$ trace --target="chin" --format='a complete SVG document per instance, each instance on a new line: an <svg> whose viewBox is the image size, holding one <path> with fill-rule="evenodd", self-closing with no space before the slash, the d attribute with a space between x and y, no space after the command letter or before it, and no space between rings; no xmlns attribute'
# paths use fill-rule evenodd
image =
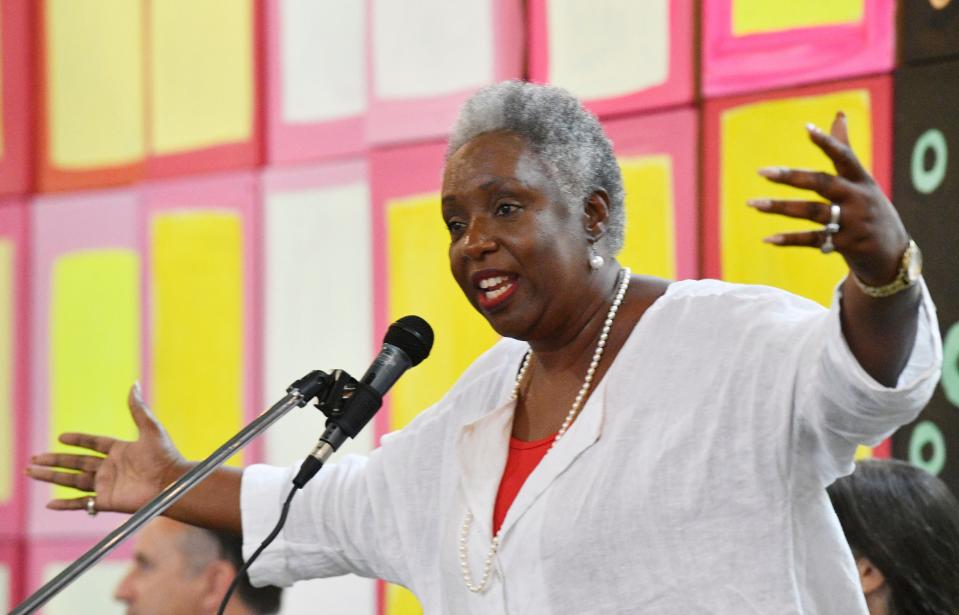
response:
<svg viewBox="0 0 959 615"><path fill-rule="evenodd" d="M480 313L495 332L500 336L515 339L522 341L527 341L530 336L530 322L529 318L517 313L511 313L507 310L502 310L489 313L480 310Z"/></svg>

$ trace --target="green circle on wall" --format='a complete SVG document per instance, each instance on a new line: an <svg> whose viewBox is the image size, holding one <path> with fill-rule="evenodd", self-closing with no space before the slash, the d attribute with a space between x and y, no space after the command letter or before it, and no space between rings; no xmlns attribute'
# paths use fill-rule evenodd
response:
<svg viewBox="0 0 959 615"><path fill-rule="evenodd" d="M909 445L909 462L913 465L921 468L934 475L939 475L945 466L947 455L945 439L940 429L932 421L922 421L916 425L911 434ZM932 452L928 458L923 457L923 450L927 445L931 446Z"/></svg>
<svg viewBox="0 0 959 615"><path fill-rule="evenodd" d="M943 367L941 381L941 385L946 398L954 406L959 407L959 321L951 326L944 337L943 346Z"/></svg>
<svg viewBox="0 0 959 615"><path fill-rule="evenodd" d="M911 157L911 175L914 188L922 194L929 194L936 190L941 184L946 175L948 159L948 147L945 137L941 131L935 128L931 128L924 132L915 142ZM931 168L926 169L925 162L926 152L930 150L934 153L934 158Z"/></svg>

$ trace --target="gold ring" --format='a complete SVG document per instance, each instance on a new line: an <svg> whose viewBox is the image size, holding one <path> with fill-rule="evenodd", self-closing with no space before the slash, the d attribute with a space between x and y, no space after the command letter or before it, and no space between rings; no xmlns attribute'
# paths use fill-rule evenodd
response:
<svg viewBox="0 0 959 615"><path fill-rule="evenodd" d="M97 515L97 510L95 504L95 500L94 496L89 496L86 500L86 512L92 517Z"/></svg>

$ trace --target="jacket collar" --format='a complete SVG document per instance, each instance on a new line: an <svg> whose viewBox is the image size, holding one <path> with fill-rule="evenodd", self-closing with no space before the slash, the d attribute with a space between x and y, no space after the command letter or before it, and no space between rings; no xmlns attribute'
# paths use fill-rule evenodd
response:
<svg viewBox="0 0 959 615"><path fill-rule="evenodd" d="M457 461L459 465L460 484L468 510L473 513L475 527L491 538L493 508L506 463L516 401L509 401L461 428L457 444ZM511 505L502 526L502 535L506 534L549 486L586 450L600 438L605 417L605 404L606 384L604 379L590 396L580 413L562 439L549 451L527 479Z"/></svg>

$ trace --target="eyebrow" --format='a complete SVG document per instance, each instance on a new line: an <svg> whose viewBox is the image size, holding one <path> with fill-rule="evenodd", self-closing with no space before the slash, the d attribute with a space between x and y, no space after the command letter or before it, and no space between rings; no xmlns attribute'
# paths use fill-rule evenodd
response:
<svg viewBox="0 0 959 615"><path fill-rule="evenodd" d="M517 178L511 177L507 178L494 178L482 184L480 188L484 190L489 190L493 188L501 188L507 185L511 186L515 185L525 190L530 189L527 183Z"/></svg>
<svg viewBox="0 0 959 615"><path fill-rule="evenodd" d="M495 189L499 189L509 191L513 190L514 186L524 190L529 190L527 183L517 178L510 177L508 178L493 178L481 184L478 189L489 192ZM455 195L446 195L441 198L441 203L450 203L456 200Z"/></svg>

